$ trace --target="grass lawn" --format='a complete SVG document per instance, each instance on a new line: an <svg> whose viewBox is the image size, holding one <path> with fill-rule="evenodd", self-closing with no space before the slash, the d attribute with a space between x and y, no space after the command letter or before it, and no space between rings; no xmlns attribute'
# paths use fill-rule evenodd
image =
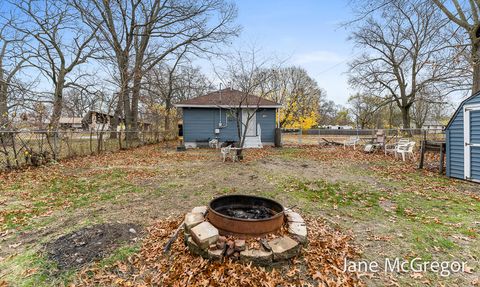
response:
<svg viewBox="0 0 480 287"><path fill-rule="evenodd" d="M294 206L297 211L309 219L322 219L331 227L353 237L352 244L362 251L359 260L384 262L385 258L394 258L448 261L455 260L467 262L466 271L444 277L432 272L423 273L359 274L363 282L370 286L474 286L479 283L480 265L480 195L478 185L449 179L429 171L417 171L414 163L404 163L380 154L372 155L356 151L337 148L300 147L271 148L247 151L244 163L222 163L217 151L204 149L176 152L174 148L161 144L96 156L79 158L44 167L0 175L0 287L4 281L13 286L55 286L78 282L79 273L85 274L85 269L60 270L46 257L45 247L47 243L63 235L95 224L108 223L131 223L143 226L146 230L139 234L140 242L118 246L95 266L106 269L119 260L127 262L130 255L138 253L141 247L141 238L148 235L148 227L167 218L179 219L194 206L205 205L215 196L232 193L254 194L273 198L287 207Z"/></svg>

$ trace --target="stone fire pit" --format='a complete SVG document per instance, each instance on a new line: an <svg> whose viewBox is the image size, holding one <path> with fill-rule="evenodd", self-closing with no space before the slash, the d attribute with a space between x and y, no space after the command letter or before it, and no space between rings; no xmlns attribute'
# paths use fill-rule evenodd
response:
<svg viewBox="0 0 480 287"><path fill-rule="evenodd" d="M307 231L305 222L299 214L290 210L285 210L282 205L272 200L260 197L241 195L229 195L217 198L211 201L209 206L201 206L193 208L191 212L185 215L184 227L185 243L191 252L204 258L215 260L221 260L227 257L242 261L264 265L289 259L299 254L302 246L307 243Z"/></svg>

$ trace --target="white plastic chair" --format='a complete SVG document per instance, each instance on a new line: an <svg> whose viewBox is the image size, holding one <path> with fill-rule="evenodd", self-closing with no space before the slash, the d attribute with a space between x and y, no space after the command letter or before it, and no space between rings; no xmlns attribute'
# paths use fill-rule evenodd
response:
<svg viewBox="0 0 480 287"><path fill-rule="evenodd" d="M356 149L356 145L359 143L360 139L358 136L355 136L351 137L347 140L344 141L344 148L345 150L347 146L353 146L354 150Z"/></svg>
<svg viewBox="0 0 480 287"><path fill-rule="evenodd" d="M393 144L387 144L384 146L384 150L386 156L388 152L396 154L395 153L399 145L405 145L409 143L410 142L409 139L402 138L398 140L397 143Z"/></svg>
<svg viewBox="0 0 480 287"><path fill-rule="evenodd" d="M218 139L213 139L209 141L209 147L212 148L219 148L220 144Z"/></svg>
<svg viewBox="0 0 480 287"><path fill-rule="evenodd" d="M414 147L416 143L414 142L410 142L406 144L399 144L396 150L395 151L395 157L397 158L399 153L400 154L402 155L402 160L404 161L406 160L406 156L410 157L411 155L413 158L414 152L413 154Z"/></svg>

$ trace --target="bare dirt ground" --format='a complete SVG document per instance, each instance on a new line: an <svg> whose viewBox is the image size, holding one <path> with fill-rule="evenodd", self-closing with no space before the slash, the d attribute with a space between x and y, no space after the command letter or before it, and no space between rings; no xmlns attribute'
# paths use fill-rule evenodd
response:
<svg viewBox="0 0 480 287"><path fill-rule="evenodd" d="M468 262L466 271L443 277L434 272L380 273L360 274L361 280L370 286L477 286L479 277L480 239L480 198L477 185L452 180L428 171L416 171L414 162L404 163L380 154L368 155L361 152L336 148L303 147L271 148L247 151L244 163L221 162L218 151L201 149L178 152L169 145L155 145L115 153L70 160L37 169L0 174L0 287L4 281L13 286L56 286L78 281L77 275L86 273L77 269L66 271L48 257L48 245L61 237L98 224L131 224L145 228L167 220L178 220L194 206L205 205L216 196L232 193L254 194L274 198L287 207L294 206L297 211L311 219L320 219L343 234L352 235L353 244L363 251L359 259L382 262L387 258L411 259L419 257L426 261L443 260L458 260ZM114 244L95 258L97 269L105 272L114 261L127 262L130 256L142 251L142 243L133 243Z"/></svg>

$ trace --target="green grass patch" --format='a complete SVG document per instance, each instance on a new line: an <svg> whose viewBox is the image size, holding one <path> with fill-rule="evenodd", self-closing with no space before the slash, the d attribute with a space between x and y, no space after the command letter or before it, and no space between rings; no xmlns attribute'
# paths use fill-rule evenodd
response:
<svg viewBox="0 0 480 287"><path fill-rule="evenodd" d="M139 252L141 247L140 243L136 243L138 244L123 246L118 248L108 257L100 261L99 265L103 268L109 266L113 265L115 262L120 261L126 260L128 257L134 254Z"/></svg>
<svg viewBox="0 0 480 287"><path fill-rule="evenodd" d="M302 199L306 199L311 202L317 203L320 205L334 205L338 207L352 206L361 207L378 207L378 202L381 195L378 191L367 187L363 184L360 183L356 184L343 182L337 183L331 183L324 180L308 181L304 181L296 179L290 179L280 187L285 190L297 198Z"/></svg>
<svg viewBox="0 0 480 287"><path fill-rule="evenodd" d="M6 276L1 278L15 284L14 286L30 287L45 286L59 286L68 284L74 274L74 271L59 272L57 266L35 250L31 249L12 257L0 263L1 274Z"/></svg>
<svg viewBox="0 0 480 287"><path fill-rule="evenodd" d="M119 170L113 169L88 178L79 178L75 177L65 178L56 178L51 180L47 185L43 186L37 187L29 191L21 191L9 190L23 201L28 200L30 204L19 204L10 206L6 209L0 212L0 217L3 217L3 221L0 225L0 230L25 227L32 223L32 219L52 212L58 210L73 210L91 205L92 203L102 201L116 201L122 194L131 193L137 193L143 190L130 182L126 178L126 172Z"/></svg>

